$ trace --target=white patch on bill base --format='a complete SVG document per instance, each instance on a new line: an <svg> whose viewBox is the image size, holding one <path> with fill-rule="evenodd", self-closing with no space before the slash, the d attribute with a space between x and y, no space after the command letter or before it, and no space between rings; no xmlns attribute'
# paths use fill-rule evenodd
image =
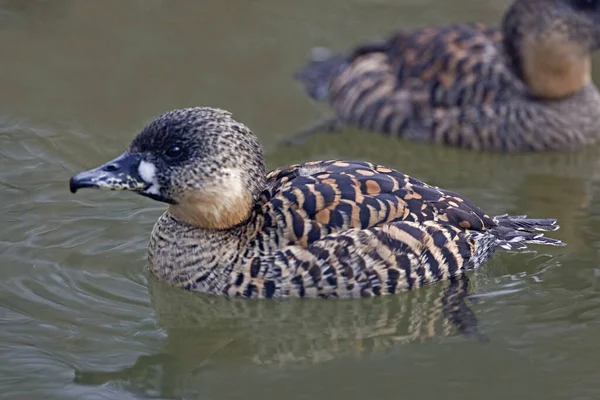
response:
<svg viewBox="0 0 600 400"><path fill-rule="evenodd" d="M151 185L144 191L147 193L159 195L160 186L156 178L156 168L154 164L147 162L142 160L139 165L138 170L140 176L145 183Z"/></svg>

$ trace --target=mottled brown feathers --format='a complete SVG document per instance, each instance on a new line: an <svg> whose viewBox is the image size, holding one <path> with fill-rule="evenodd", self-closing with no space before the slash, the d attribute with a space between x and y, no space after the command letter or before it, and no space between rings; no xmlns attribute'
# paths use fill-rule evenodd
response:
<svg viewBox="0 0 600 400"><path fill-rule="evenodd" d="M399 293L441 280L459 276L468 268L471 257L474 253L475 241L456 228L429 221L424 224L400 222L366 230L349 230L327 236L306 248L293 246L275 252L274 259L289 268L287 279L292 285L274 286L271 293L265 284L278 276L270 268L258 267L256 274L252 274L252 269L239 280L226 285L225 291L229 296L244 297L312 297L329 298L336 297L347 298L368 297ZM433 236L441 237L437 243Z"/></svg>
<svg viewBox="0 0 600 400"><path fill-rule="evenodd" d="M284 169L271 171L267 177L267 182L275 182L272 197L265 207L264 213L277 215L288 208L300 216L291 221L293 236L288 237L291 241L300 240L309 243L320 237L320 233L349 228L365 229L380 226L397 220L420 221L427 220L449 222L457 225L465 221L475 229L481 230L494 225L493 221L476 206L454 193L428 185L409 176L382 166L364 162L349 162L332 160L300 165L294 165ZM302 174L309 166L311 175Z"/></svg>

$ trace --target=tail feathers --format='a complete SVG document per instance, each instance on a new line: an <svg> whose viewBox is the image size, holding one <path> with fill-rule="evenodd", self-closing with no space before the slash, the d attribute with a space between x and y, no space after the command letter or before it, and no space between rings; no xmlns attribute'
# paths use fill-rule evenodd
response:
<svg viewBox="0 0 600 400"><path fill-rule="evenodd" d="M503 227L510 228L520 231L557 231L560 227L557 223L557 219L528 219L526 215L510 216L505 214L494 218L498 225Z"/></svg>
<svg viewBox="0 0 600 400"><path fill-rule="evenodd" d="M304 67L294 74L295 79L303 83L305 90L310 97L318 101L324 101L328 99L329 86L332 80L340 73L344 70L349 63L348 57L341 54L334 53L330 50L325 48L313 48L311 58Z"/></svg>
<svg viewBox="0 0 600 400"><path fill-rule="evenodd" d="M322 47L316 47L311 50L311 57L307 64L293 75L295 79L302 82L307 93L310 97L318 101L324 101L328 99L329 89L330 83L353 61L357 58L363 55L376 52L380 52L387 53L390 48L390 41L386 39L382 40L376 40L364 43L347 54L335 53L329 49Z"/></svg>
<svg viewBox="0 0 600 400"><path fill-rule="evenodd" d="M521 250L527 248L527 245L532 244L536 244L558 246L565 246L566 244L559 240L545 237L544 235L539 233L523 232L514 232L514 236L510 238L503 238L498 240L498 246L507 250Z"/></svg>
<svg viewBox="0 0 600 400"><path fill-rule="evenodd" d="M498 241L498 246L508 250L518 250L525 249L528 244L536 244L558 246L565 246L566 244L559 240L546 237L538 231L555 231L559 229L556 219L528 219L525 215L513 216L503 215L493 218L498 224L498 226L490 230Z"/></svg>

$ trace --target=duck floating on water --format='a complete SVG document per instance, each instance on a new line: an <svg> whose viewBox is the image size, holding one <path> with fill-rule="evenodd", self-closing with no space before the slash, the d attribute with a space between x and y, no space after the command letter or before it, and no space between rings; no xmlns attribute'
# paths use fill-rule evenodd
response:
<svg viewBox="0 0 600 400"><path fill-rule="evenodd" d="M251 130L223 110L201 107L170 111L158 117L139 133L124 154L102 166L73 176L70 181L71 192L86 188L130 190L168 205L168 209L158 220L151 234L148 257L150 271L159 279L181 288L226 296L267 298L282 297L356 298L393 294L461 276L467 271L478 267L492 256L496 248L521 249L530 244L565 245L561 241L549 238L538 232L558 230L555 219L528 219L524 216L489 216L467 199L458 194L429 185L393 169L363 161L314 161L266 172L261 145Z"/></svg>
<svg viewBox="0 0 600 400"><path fill-rule="evenodd" d="M297 135L292 141L298 141L320 131L338 129L340 124L349 124L365 130L374 131L409 139L477 150L512 152L566 150L597 143L600 136L600 96L591 78L591 53L600 46L600 0L516 0L507 8L501 27L468 24L401 30L385 40L360 46L346 54L335 54L326 49L313 49L313 60L295 75L312 99L328 102L336 117L321 121Z"/></svg>

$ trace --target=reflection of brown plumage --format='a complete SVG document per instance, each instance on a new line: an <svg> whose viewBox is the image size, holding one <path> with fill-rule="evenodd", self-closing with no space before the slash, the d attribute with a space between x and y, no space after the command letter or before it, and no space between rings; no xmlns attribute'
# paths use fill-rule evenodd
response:
<svg viewBox="0 0 600 400"><path fill-rule="evenodd" d="M343 359L386 355L405 343L428 343L449 339L461 332L477 340L487 339L478 332L477 321L466 301L469 282L466 276L437 286L423 288L400 296L391 296L353 301L322 302L313 300L276 302L231 299L176 290L149 276L148 284L151 301L159 326L167 332L164 348L159 353L140 356L133 365L114 371L76 371L74 382L79 384L104 385L110 382L133 390L155 388L162 397L181 398L183 392L195 384L189 378L206 365L227 370L229 375L259 365L273 369L314 364Z"/></svg>
<svg viewBox="0 0 600 400"><path fill-rule="evenodd" d="M169 341L178 338L172 345L179 346L176 342L193 340L189 334L190 330L211 332L216 329L220 331L219 339L228 338L225 344L217 341L228 349L219 346L221 359L232 357L245 359L252 363L268 364L308 362L312 363L350 356L361 356L388 351L393 345L429 341L461 333L474 339L486 339L479 333L477 319L468 306L469 280L465 277L441 284L437 287L419 289L405 295L358 301L323 302L311 300L307 301L265 302L228 300L217 297L193 296L161 285L157 280L150 278L151 299L159 325L169 331Z"/></svg>
<svg viewBox="0 0 600 400"><path fill-rule="evenodd" d="M597 0L515 0L507 11L501 28L473 24L455 25L399 31L386 40L357 47L347 55L333 54L326 50L315 52L313 59L296 75L312 98L328 101L336 116L328 125L335 121L411 139L480 150L515 151L538 151L564 149L596 143L600 137L597 125L600 118L600 96L592 82L590 52L600 47L600 6ZM314 133L322 127L316 126L302 133L298 138Z"/></svg>
<svg viewBox="0 0 600 400"><path fill-rule="evenodd" d="M478 267L492 256L497 248L522 249L528 244L563 245L560 241L544 237L539 231L558 230L555 219L529 219L522 216L489 216L463 196L427 184L395 170L366 162L320 161L294 165L266 173L260 144L252 132L225 111L208 108L169 111L152 122L133 140L128 152L104 166L77 175L71 179L71 191L89 187L131 190L169 204L169 210L160 217L152 232L149 249L150 270L159 278L181 288L236 297L318 297L322 298L379 296L406 291L442 280L452 279Z"/></svg>

